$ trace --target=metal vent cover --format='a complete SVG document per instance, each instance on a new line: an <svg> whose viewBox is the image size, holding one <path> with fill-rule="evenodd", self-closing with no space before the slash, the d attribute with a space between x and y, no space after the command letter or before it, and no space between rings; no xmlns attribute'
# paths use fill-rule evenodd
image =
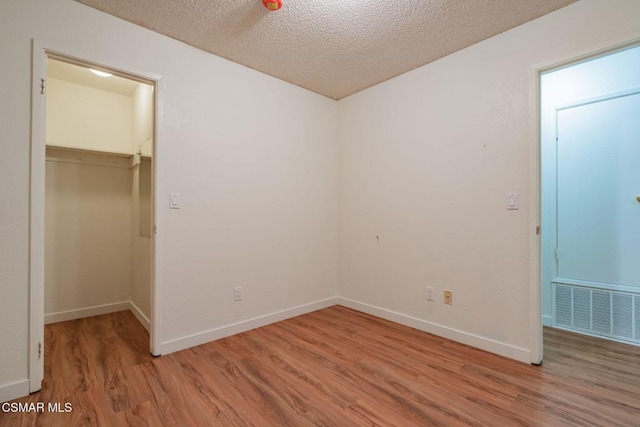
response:
<svg viewBox="0 0 640 427"><path fill-rule="evenodd" d="M619 341L640 344L640 294L579 286L559 284L553 284L554 326L561 328L589 334L607 337Z"/></svg>

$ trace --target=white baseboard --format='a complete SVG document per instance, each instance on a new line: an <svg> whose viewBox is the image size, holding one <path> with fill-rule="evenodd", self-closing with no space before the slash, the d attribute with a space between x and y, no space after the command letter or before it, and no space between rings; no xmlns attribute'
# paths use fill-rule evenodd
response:
<svg viewBox="0 0 640 427"><path fill-rule="evenodd" d="M543 326L553 326L553 317L549 315L543 315L542 318L543 322Z"/></svg>
<svg viewBox="0 0 640 427"><path fill-rule="evenodd" d="M129 309L143 326L149 333L150 331L150 320L137 306L133 301L129 301Z"/></svg>
<svg viewBox="0 0 640 427"><path fill-rule="evenodd" d="M526 363L531 363L531 354L530 350L518 347L441 325L385 309L346 298L338 297L338 304L359 311L394 322L411 327L445 338L490 352Z"/></svg>
<svg viewBox="0 0 640 427"><path fill-rule="evenodd" d="M0 386L0 403L1 403L21 397L27 396L29 393L29 381L25 379L25 380L3 385Z"/></svg>
<svg viewBox="0 0 640 427"><path fill-rule="evenodd" d="M162 343L161 348L161 354L164 355L206 343L264 326L273 323L329 307L338 304L338 298L334 297L303 305L261 316L237 323L224 326L167 342Z"/></svg>
<svg viewBox="0 0 640 427"><path fill-rule="evenodd" d="M391 321L411 327L487 351L527 363L531 363L531 354L529 350L462 331L375 306L342 297L334 297L268 314L162 343L159 354L168 354L202 344L294 317L332 306L337 304ZM46 324L126 310L130 310L146 329L150 330L150 321L133 302L128 301L120 303L110 304L44 315Z"/></svg>
<svg viewBox="0 0 640 427"><path fill-rule="evenodd" d="M47 324L60 322L94 316L112 313L120 311L128 310L132 307L130 301L121 302L101 305L79 309L53 313L45 314L44 319L44 323Z"/></svg>

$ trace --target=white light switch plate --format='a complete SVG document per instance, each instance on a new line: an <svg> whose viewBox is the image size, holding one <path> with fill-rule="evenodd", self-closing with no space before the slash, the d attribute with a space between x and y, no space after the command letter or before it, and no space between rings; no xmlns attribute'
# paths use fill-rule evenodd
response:
<svg viewBox="0 0 640 427"><path fill-rule="evenodd" d="M169 208L172 209L180 209L180 194L178 193L170 193L170 203Z"/></svg>
<svg viewBox="0 0 640 427"><path fill-rule="evenodd" d="M508 193L507 196L507 209L510 210L518 210L519 208L519 194L517 193Z"/></svg>

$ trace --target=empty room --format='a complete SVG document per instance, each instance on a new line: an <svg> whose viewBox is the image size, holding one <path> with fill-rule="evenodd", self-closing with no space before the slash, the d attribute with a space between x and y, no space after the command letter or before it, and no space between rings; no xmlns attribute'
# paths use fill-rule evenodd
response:
<svg viewBox="0 0 640 427"><path fill-rule="evenodd" d="M640 7L637 0L412 0L323 2L315 0L4 0L0 5L0 147L0 345L0 426L137 425L374 426L483 425L635 425L640 415L640 269L640 184L636 166L640 148Z"/></svg>

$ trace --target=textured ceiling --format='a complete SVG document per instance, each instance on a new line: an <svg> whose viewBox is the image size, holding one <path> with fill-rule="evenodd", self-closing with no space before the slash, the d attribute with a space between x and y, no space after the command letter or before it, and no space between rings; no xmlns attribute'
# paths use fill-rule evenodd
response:
<svg viewBox="0 0 640 427"><path fill-rule="evenodd" d="M283 8L272 13L262 6L261 0L75 0L92 7L241 64L334 99L339 99L435 60L574 2L575 0L312 0L283 0Z"/></svg>

